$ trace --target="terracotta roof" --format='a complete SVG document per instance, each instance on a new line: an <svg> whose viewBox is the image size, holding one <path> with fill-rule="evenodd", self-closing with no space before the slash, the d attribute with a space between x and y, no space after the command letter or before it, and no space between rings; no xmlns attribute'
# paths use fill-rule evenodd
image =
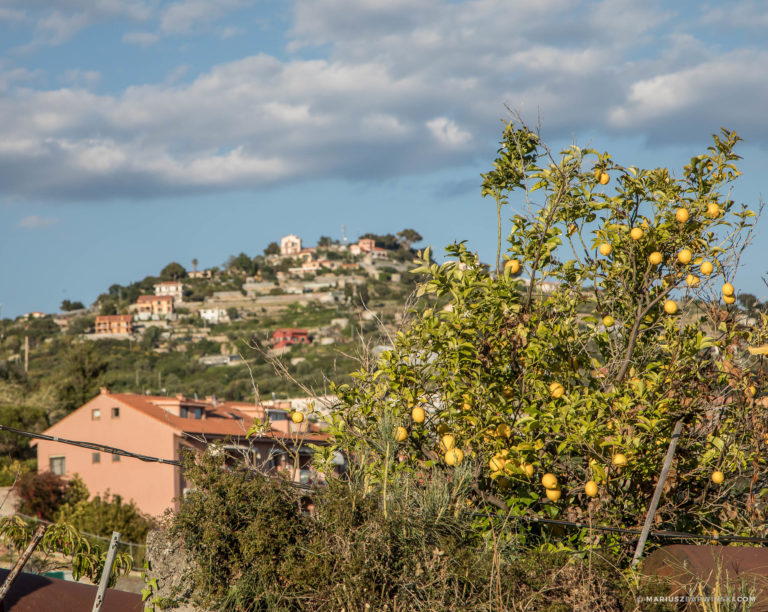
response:
<svg viewBox="0 0 768 612"><path fill-rule="evenodd" d="M96 317L96 322L109 321L132 321L133 315L127 314L129 315L100 315Z"/></svg>
<svg viewBox="0 0 768 612"><path fill-rule="evenodd" d="M161 396L149 396L137 394L110 394L113 398L175 429L180 433L199 435L244 437L253 422L253 417L248 415L244 410L253 410L253 404L238 402L217 402L216 405L208 401L172 398ZM205 409L205 418L200 419L176 416L160 405L198 407ZM328 435L316 432L302 432L302 437L305 441L320 442L327 440ZM292 434L279 431L273 429L267 437L286 439L293 438Z"/></svg>

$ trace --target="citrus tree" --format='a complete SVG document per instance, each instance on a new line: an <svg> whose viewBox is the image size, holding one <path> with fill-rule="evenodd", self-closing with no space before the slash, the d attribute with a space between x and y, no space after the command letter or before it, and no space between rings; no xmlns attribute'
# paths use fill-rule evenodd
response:
<svg viewBox="0 0 768 612"><path fill-rule="evenodd" d="M666 168L644 169L619 165L607 153L571 146L559 153L551 152L539 135L524 125L508 123L492 170L483 176L482 194L495 200L499 217L499 245L495 269L490 269L461 243L450 246L445 264L432 263L428 249L421 253L419 306L379 359L358 372L353 384L336 386L340 406L330 419L337 447L353 458L351 470L387 498L387 483L402 473L427 475L430 469L472 475L469 503L489 503L514 515L561 516L603 524L635 526L641 523L657 480L674 425L681 419L685 426L655 524L687 531L762 534L768 498L764 372L745 348L766 342L766 321L746 321L735 306L734 274L757 214L731 200L728 188L738 176L735 133L723 130L704 153L691 159L678 179ZM502 215L512 207L511 230L502 254ZM331 455L331 447L319 453L318 460Z"/></svg>

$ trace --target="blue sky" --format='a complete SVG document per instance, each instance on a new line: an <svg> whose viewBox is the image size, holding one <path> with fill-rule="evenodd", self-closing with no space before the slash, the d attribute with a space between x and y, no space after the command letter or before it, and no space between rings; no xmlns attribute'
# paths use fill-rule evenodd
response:
<svg viewBox="0 0 768 612"><path fill-rule="evenodd" d="M254 256L283 234L296 233L312 245L321 234L340 238L343 225L352 239L368 231L383 233L414 227L437 249L463 238L489 262L495 255L495 209L480 197L480 175L492 163L506 106L519 111L557 146L574 141L611 152L618 163L649 167L668 165L677 170L709 144L710 135L724 125L741 133L744 176L735 187L734 198L757 206L768 174L766 101L768 97L768 5L756 0L724 3L609 0L282 0L0 0L0 317L36 310L55 312L63 299L90 302L113 283L127 283L158 272L169 261L213 267L242 250ZM768 252L763 246L768 222L763 218L736 280L738 288L766 298L768 291L760 278L768 271Z"/></svg>

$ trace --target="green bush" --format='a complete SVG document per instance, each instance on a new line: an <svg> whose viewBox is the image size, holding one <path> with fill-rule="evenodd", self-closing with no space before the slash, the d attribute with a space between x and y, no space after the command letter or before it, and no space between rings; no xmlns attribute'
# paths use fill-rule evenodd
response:
<svg viewBox="0 0 768 612"><path fill-rule="evenodd" d="M635 600L629 584L610 556L603 558L597 552L582 558L564 552L546 553L520 547L511 525L496 525L489 539L472 527L478 516L467 503L468 472L450 480L428 470L415 480L407 476L384 490L367 477L331 480L328 486L310 495L292 487L285 480L269 478L239 466L224 469L223 459L209 454L187 468L186 476L195 486L170 524L171 534L180 539L196 561L184 583L192 586L192 601L210 610L503 610L526 606L530 609L569 610L594 600L593 610L633 609Z"/></svg>

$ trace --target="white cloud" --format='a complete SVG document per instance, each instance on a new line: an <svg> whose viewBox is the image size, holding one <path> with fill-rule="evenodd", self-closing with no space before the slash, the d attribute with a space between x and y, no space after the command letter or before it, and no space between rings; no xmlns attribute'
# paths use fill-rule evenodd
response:
<svg viewBox="0 0 768 612"><path fill-rule="evenodd" d="M230 12L251 4L255 0L181 0L170 5L164 12L160 20L160 25L163 31L174 34L189 33L199 26L207 27L213 22Z"/></svg>
<svg viewBox="0 0 768 612"><path fill-rule="evenodd" d="M429 130L436 139L443 144L449 147L460 147L468 143L471 139L471 134L459 128L455 122L445 117L438 117L427 122L426 124Z"/></svg>
<svg viewBox="0 0 768 612"><path fill-rule="evenodd" d="M582 131L637 135L653 139L696 138L725 125L768 141L761 105L768 92L768 51L742 50L722 54L681 29L663 2L541 0L535 3L524 0L421 0L296 0L290 46L298 50L314 46L309 60L300 53L285 60L263 53L219 64L195 76L193 65L170 70L164 82L128 87L109 96L89 93L86 73L70 75L77 87L40 91L0 71L0 115L16 118L0 126L0 189L17 196L63 198L139 197L196 190L257 187L280 181L319 177L366 179L389 177L447 167L494 154L505 103L535 123L540 115L547 136L567 136ZM247 0L183 0L153 14L161 21L157 31L128 31L123 41L148 46L164 35L204 30L220 36L216 18L245 6ZM64 0L74 13L86 3Z"/></svg>
<svg viewBox="0 0 768 612"><path fill-rule="evenodd" d="M60 80L65 83L70 84L74 86L91 87L99 83L101 79L101 74L97 71L92 70L68 69L61 75Z"/></svg>
<svg viewBox="0 0 768 612"><path fill-rule="evenodd" d="M36 215L32 215L23 218L19 221L18 226L19 228L30 229L39 229L49 227L59 222L57 218L43 217Z"/></svg>
<svg viewBox="0 0 768 612"><path fill-rule="evenodd" d="M149 32L133 31L125 33L122 37L122 41L129 44L134 44L143 47L149 47L156 43L160 39L159 35Z"/></svg>

